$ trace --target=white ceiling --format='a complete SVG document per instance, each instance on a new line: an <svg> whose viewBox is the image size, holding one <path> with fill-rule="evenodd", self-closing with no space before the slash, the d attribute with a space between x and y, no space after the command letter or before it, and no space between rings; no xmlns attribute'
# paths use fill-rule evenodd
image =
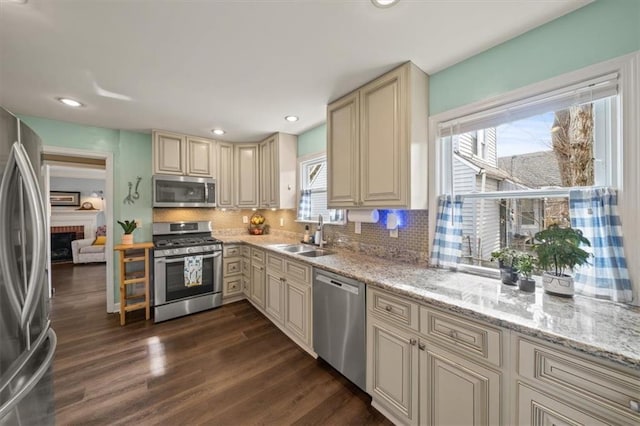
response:
<svg viewBox="0 0 640 426"><path fill-rule="evenodd" d="M0 104L17 113L97 126L148 132L155 128L208 137L213 127L225 128L227 134L217 139L236 141L258 140L276 131L298 134L325 121L325 104L403 62L411 60L429 75L587 4L590 0L402 0L390 9L375 8L369 0L337 0L153 1L29 0L26 5L0 0ZM87 106L74 110L55 101L58 96L73 97ZM298 123L287 123L283 117L289 114L301 116Z"/></svg>

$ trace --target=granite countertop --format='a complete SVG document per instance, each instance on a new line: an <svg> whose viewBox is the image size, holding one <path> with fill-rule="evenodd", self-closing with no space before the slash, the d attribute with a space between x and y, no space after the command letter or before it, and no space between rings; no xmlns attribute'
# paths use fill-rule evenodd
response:
<svg viewBox="0 0 640 426"><path fill-rule="evenodd" d="M433 306L539 338L599 357L629 368L640 370L640 308L581 296L568 299L545 294L540 286L534 294L521 292L515 287L502 285L499 280L468 274L407 264L332 248L336 254L314 258L308 258L278 250L274 245L287 243L294 244L299 241L280 237L243 235L239 236L216 236L226 243L248 243L315 266Z"/></svg>

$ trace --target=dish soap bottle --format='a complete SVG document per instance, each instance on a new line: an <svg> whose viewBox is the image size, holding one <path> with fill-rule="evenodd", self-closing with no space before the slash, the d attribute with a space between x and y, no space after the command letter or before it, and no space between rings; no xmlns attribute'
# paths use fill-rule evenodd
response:
<svg viewBox="0 0 640 426"><path fill-rule="evenodd" d="M309 225L305 225L305 232L303 238L303 242L305 243L309 243L310 241L310 234Z"/></svg>

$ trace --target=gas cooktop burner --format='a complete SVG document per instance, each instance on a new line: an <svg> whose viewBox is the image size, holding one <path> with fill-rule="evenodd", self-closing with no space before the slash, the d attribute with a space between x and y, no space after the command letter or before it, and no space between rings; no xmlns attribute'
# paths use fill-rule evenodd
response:
<svg viewBox="0 0 640 426"><path fill-rule="evenodd" d="M212 237L186 237L182 238L162 239L155 240L155 244L156 248L181 247L185 247L199 245L205 245L219 243L220 241Z"/></svg>

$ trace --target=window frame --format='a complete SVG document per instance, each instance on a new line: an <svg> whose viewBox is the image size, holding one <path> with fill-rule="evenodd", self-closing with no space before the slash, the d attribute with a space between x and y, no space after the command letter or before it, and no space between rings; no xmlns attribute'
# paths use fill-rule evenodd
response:
<svg viewBox="0 0 640 426"><path fill-rule="evenodd" d="M640 95L636 92L640 84L640 50L629 54L509 91L495 97L470 103L429 117L429 229L429 250L433 249L438 198L441 193L443 175L446 171L440 161L446 157L438 141L438 130L441 124L463 117L511 104L572 85L610 73L618 73L618 82L619 108L616 119L617 145L612 147L612 155L617 155L617 161L609 172L611 176L610 181L614 182L620 194L619 212L622 220L625 256L630 259L640 257L640 247L632 243L640 238L640 220L634 212L640 207L640 190L635 183L640 181L640 171L637 165L640 161L640 148L636 142L640 139L640 124L637 119L640 108ZM634 281L640 279L640 265L631 261L628 266L633 285L633 304L640 305L640 285ZM498 276L498 271L482 267L466 267L465 272L494 277ZM502 193L503 197L508 198L508 194Z"/></svg>
<svg viewBox="0 0 640 426"><path fill-rule="evenodd" d="M327 167L327 156L326 151L322 151L302 156L297 158L297 165L296 174L298 191L296 197L296 217L295 222L303 224L317 224L317 219L306 220L298 219L298 210L300 202L300 192L305 189L302 182L303 168L308 165L315 163L325 162L325 167ZM339 221L331 221L323 216L323 223L331 225L343 225L347 223L346 218L346 211L342 214L343 220ZM328 188L326 188L326 192L328 195ZM316 190L316 192L322 192L317 190ZM328 167L327 172L328 174Z"/></svg>

